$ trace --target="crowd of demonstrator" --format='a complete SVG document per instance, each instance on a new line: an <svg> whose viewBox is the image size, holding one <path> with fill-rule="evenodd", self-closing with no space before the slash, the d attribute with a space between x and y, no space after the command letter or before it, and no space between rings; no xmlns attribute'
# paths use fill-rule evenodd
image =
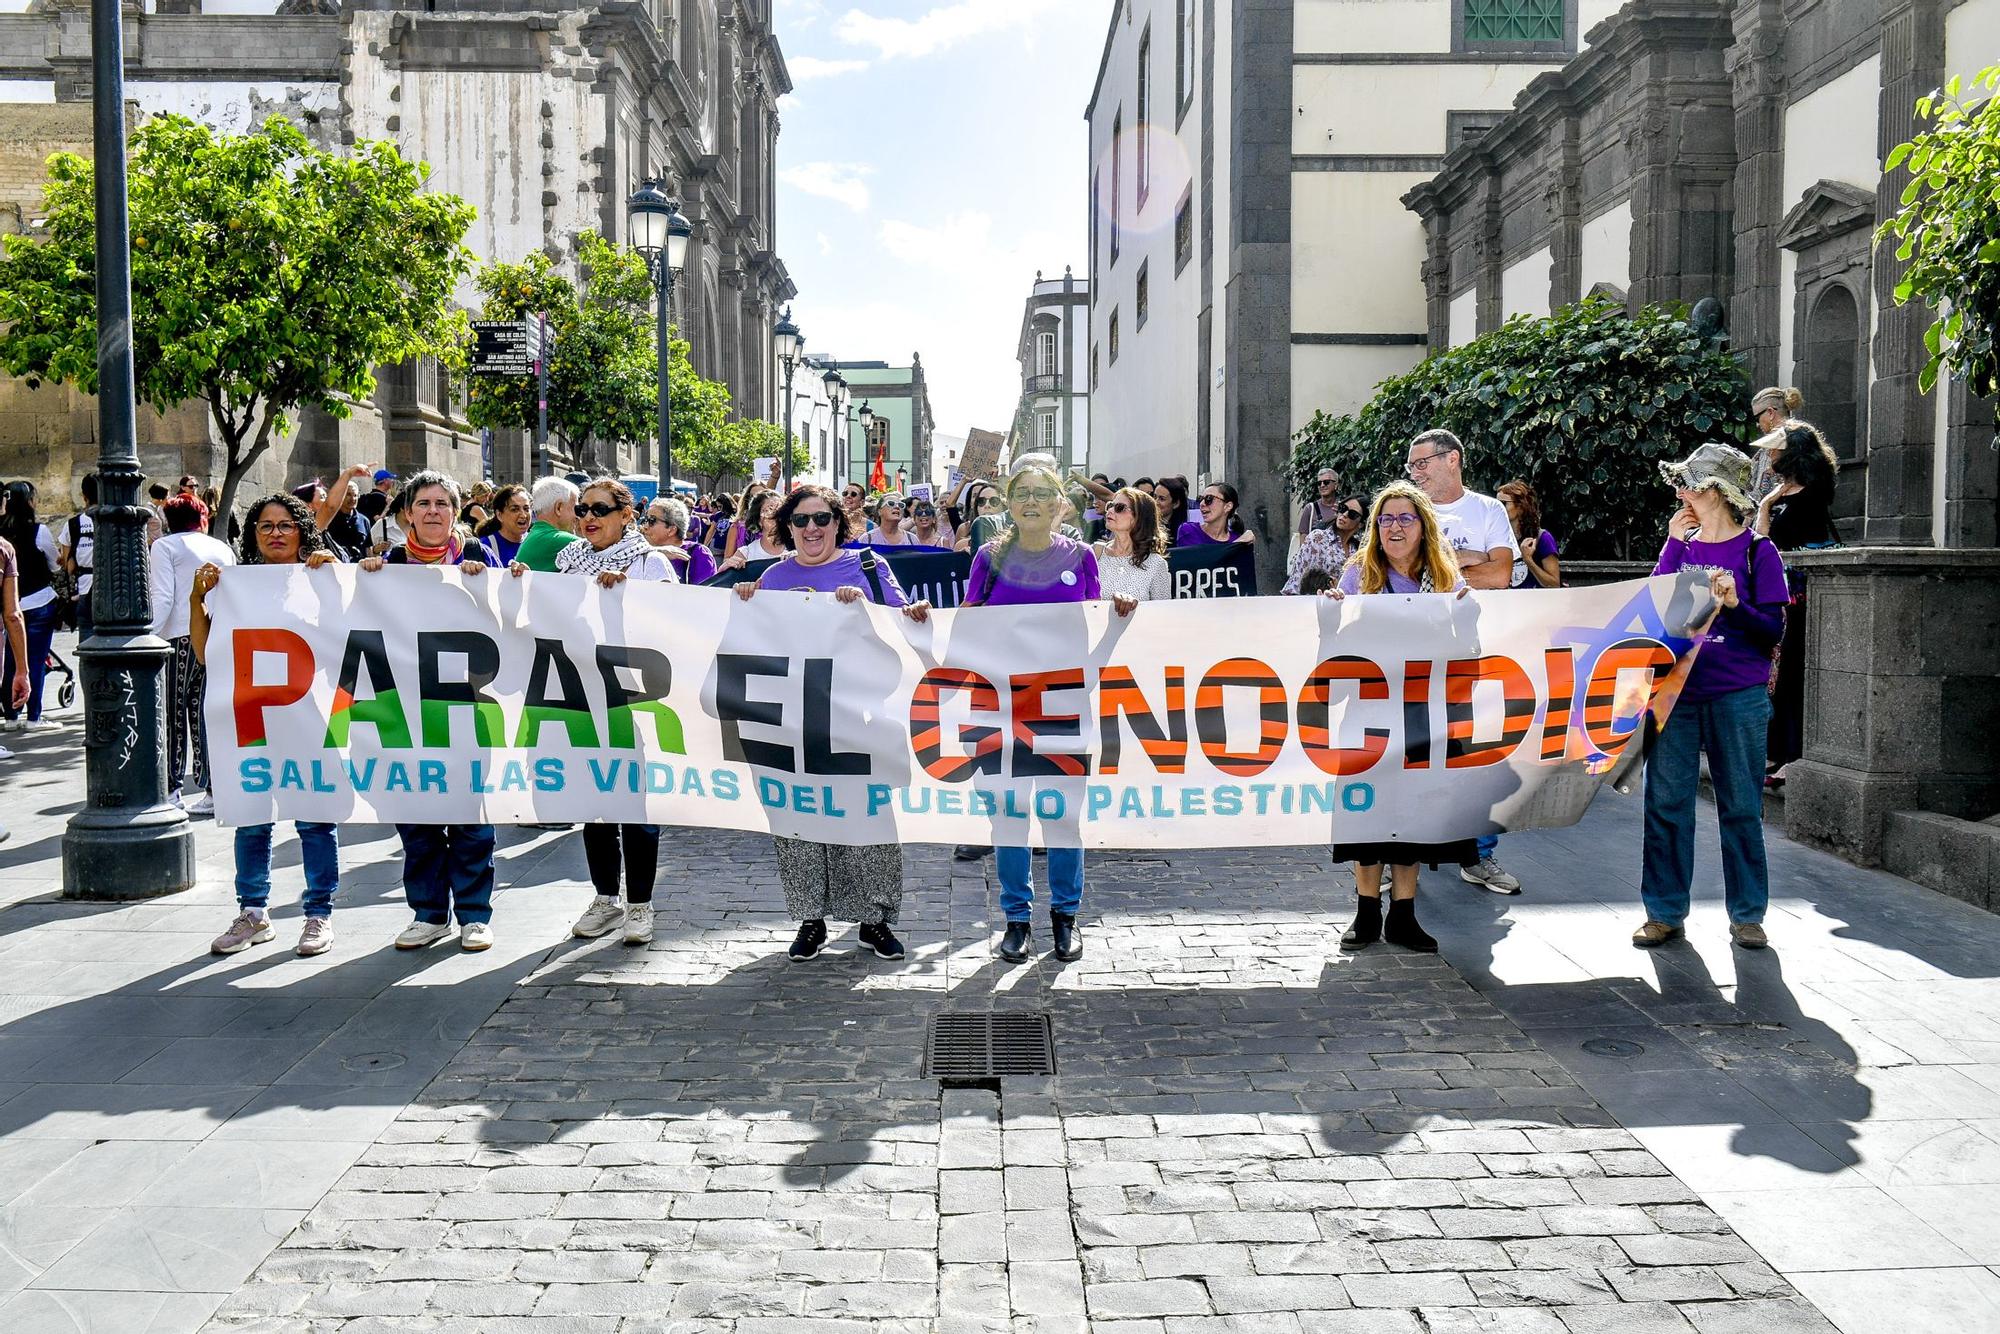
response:
<svg viewBox="0 0 2000 1334"><path fill-rule="evenodd" d="M579 474L465 493L447 475L361 469L252 501L225 541L210 534L213 507L192 478L154 490L153 629L171 644L169 771L190 814L212 810L200 703L209 626L205 598L233 565L354 563L366 574L390 565L453 565L470 578L537 572L584 575L609 588L628 580L697 583L736 567L741 599L815 591L891 607L920 622L932 609L908 598L878 547L919 546L973 552L964 606L1107 601L1118 616L1171 594L1166 552L1177 545L1249 542L1233 486L1211 482L1190 497L1185 478L1061 477L1051 458L1030 454L998 482L969 478L944 499L810 485L696 502L665 496L641 505L620 480ZM1816 428L1797 419L1797 391L1767 389L1752 401L1762 437L1749 449L1710 443L1660 470L1676 501L1655 572L1703 571L1715 601L1701 653L1647 764L1642 889L1646 918L1633 943L1655 947L1682 934L1692 883L1697 778L1704 754L1715 787L1731 937L1744 948L1762 948L1768 895L1759 794L1799 752L1799 586L1779 551L1837 542L1830 516L1836 458ZM1484 496L1464 484L1465 446L1448 430L1426 430L1410 441L1402 479L1367 494L1344 489L1335 470L1322 469L1297 519L1286 594L1347 598L1559 587L1563 568L1532 487L1517 479ZM56 623L57 571L89 591L91 520L82 513L54 534L37 519L33 486L13 483L0 506L0 608L7 634L4 703L10 727L38 725L42 671ZM861 944L883 959L901 959L902 850L777 838L775 855L787 905L799 924L790 957L811 960L826 946L831 922L854 921ZM1415 916L1419 867L1455 865L1464 881L1503 895L1522 891L1497 858L1498 837L1483 835L1441 845L1389 840L1336 846L1335 859L1352 863L1358 901L1340 945L1356 951L1380 940L1423 952L1438 948ZM394 943L417 950L456 934L467 951L490 947L495 838L492 825L399 825L411 922ZM650 942L660 827L590 822L582 835L595 898L572 928L578 937ZM236 830L238 917L211 947L225 955L274 938L268 911L273 828L266 824ZM339 882L337 827L299 822L306 885L301 956L332 948L331 913ZM1036 857L1026 847L959 847L960 860L994 854L1006 926L996 949L1010 963L1030 958ZM1063 961L1082 957L1083 852L1056 848L1043 859L1050 950Z"/></svg>

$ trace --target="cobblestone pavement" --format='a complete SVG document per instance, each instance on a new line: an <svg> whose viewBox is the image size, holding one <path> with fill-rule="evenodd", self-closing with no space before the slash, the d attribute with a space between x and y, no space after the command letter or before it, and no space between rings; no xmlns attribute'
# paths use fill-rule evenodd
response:
<svg viewBox="0 0 2000 1334"><path fill-rule="evenodd" d="M663 855L658 938L649 950L563 940L588 895L574 835L509 831L492 953L388 951L404 913L391 834L348 830L337 949L326 960L295 960L297 845L281 843L276 944L224 961L202 952L229 916L227 832L201 825L203 885L171 900L111 908L53 902L60 821L75 807L74 737L31 738L0 775L13 836L1 855L0 929L0 1330L762 1330L1465 1331L2000 1330L2000 921L1893 879L1774 841L1773 951L1730 951L1709 866L1687 946L1635 953L1636 803L1607 797L1577 829L1508 837L1501 854L1529 891L1505 900L1430 871L1421 902L1443 956L1336 952L1350 891L1321 853L1297 848L1093 857L1082 963L994 961L991 862L955 866L939 848L910 848L902 965L859 954L848 930L818 962L796 966L764 839L681 830ZM1058 1073L950 1089L920 1077L926 1020L937 1010L1049 1012Z"/></svg>

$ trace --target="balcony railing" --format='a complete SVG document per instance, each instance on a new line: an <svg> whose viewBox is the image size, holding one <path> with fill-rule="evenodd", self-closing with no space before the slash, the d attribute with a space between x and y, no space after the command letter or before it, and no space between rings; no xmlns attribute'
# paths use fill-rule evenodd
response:
<svg viewBox="0 0 2000 1334"><path fill-rule="evenodd" d="M1061 394L1064 390L1063 377L1054 374L1029 376L1026 380L1025 393L1031 396Z"/></svg>

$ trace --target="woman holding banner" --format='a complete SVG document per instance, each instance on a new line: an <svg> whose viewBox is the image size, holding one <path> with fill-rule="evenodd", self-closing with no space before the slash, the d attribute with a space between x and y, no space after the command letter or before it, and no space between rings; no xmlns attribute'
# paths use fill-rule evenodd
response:
<svg viewBox="0 0 2000 1334"><path fill-rule="evenodd" d="M999 606L1096 601L1102 596L1098 559L1090 547L1054 531L1065 501L1060 479L1048 468L1032 465L1012 474L1005 487L1011 526L975 554L963 606ZM1000 904L1008 923L997 953L1011 964L1027 961L1031 945L1032 865L1030 850L1024 847L997 847L996 864L1001 883ZM1068 962L1082 957L1083 943L1075 925L1083 890L1083 856L1081 848L1049 848L1046 860L1054 953ZM1128 599L1120 601L1120 613L1129 612Z"/></svg>
<svg viewBox="0 0 2000 1334"><path fill-rule="evenodd" d="M1431 501L1416 486L1404 481L1393 481L1376 495L1360 550L1327 595L1337 600L1353 595L1454 593L1461 598L1469 591ZM1420 866L1468 862L1476 857L1471 838L1444 844L1420 844L1396 840L1333 846L1334 860L1353 862L1358 899L1355 918L1340 940L1342 951L1358 951L1381 939L1417 952L1437 952L1437 943L1419 924L1414 909ZM1391 902L1385 924L1380 907L1383 866L1390 868Z"/></svg>
<svg viewBox="0 0 2000 1334"><path fill-rule="evenodd" d="M906 951L893 932L904 890L900 844L851 846L774 836L780 876L788 907L801 924L787 955L795 962L816 958L828 940L827 918L857 921L859 941L881 959L902 959ZM910 603L886 561L871 550L845 547L855 536L853 513L829 487L808 484L796 488L775 510L778 538L792 554L764 571L759 580L736 583L736 594L746 602L762 591L828 592L842 605L866 601L901 609L910 619L921 622L929 616L929 603Z"/></svg>
<svg viewBox="0 0 2000 1334"><path fill-rule="evenodd" d="M313 570L339 559L306 502L293 494L274 493L248 508L237 559L242 566L303 564ZM267 907L270 892L272 824L238 826L234 835L238 916L228 929L211 942L212 954L232 955L273 938ZM296 821L306 885L303 900L304 925L294 953L304 958L323 954L333 947L330 917L339 877L337 825L330 823ZM204 599L221 579L221 568L205 563L195 572L190 600L190 645L196 661L205 664L210 622Z"/></svg>
<svg viewBox="0 0 2000 1334"><path fill-rule="evenodd" d="M1150 494L1131 487L1111 493L1101 506L1108 535L1092 547L1098 562L1101 592L1118 600L1120 614L1130 613L1122 600L1141 601L1168 600L1171 596L1171 576L1165 556L1156 503Z"/></svg>
<svg viewBox="0 0 2000 1334"><path fill-rule="evenodd" d="M1198 500L1200 519L1180 523L1174 542L1174 546L1216 545L1238 542L1254 542L1255 535L1247 531L1239 515L1240 499L1237 490L1228 483L1216 482L1204 488Z"/></svg>
<svg viewBox="0 0 2000 1334"><path fill-rule="evenodd" d="M583 825L583 846L596 898L572 927L574 937L597 939L623 924L623 943L644 946L654 934L652 902L657 870L660 833L658 824L588 822ZM581 493L577 510L583 540L564 547L556 559L559 573L584 575L608 590L630 580L673 583L679 582L667 553L655 549L633 524L635 497L623 483L609 478L592 481ZM625 881L625 901L619 898L621 865Z"/></svg>
<svg viewBox="0 0 2000 1334"><path fill-rule="evenodd" d="M680 582L688 584L700 584L715 576L717 566L713 554L688 534L689 512L684 502L674 498L660 497L648 504L640 528L650 544L670 561Z"/></svg>
<svg viewBox="0 0 2000 1334"><path fill-rule="evenodd" d="M495 881L494 866L495 830L491 824L396 825L404 850L404 889L415 919L394 939L397 950L422 949L450 935L454 911L460 926L460 947L470 953L491 948L491 900ZM427 469L413 475L402 490L404 539L384 556L371 557L358 564L363 573L377 573L386 565L458 566L469 577L484 573L484 547L461 543L453 524L461 503L457 482L441 473Z"/></svg>

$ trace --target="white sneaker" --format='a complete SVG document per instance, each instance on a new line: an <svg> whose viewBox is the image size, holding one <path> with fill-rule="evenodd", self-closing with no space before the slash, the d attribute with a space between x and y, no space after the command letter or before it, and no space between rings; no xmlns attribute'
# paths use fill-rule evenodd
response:
<svg viewBox="0 0 2000 1334"><path fill-rule="evenodd" d="M625 917L625 910L620 900L613 897L598 895L571 928L573 936L584 939L595 939L608 933L618 926Z"/></svg>
<svg viewBox="0 0 2000 1334"><path fill-rule="evenodd" d="M489 924L484 922L462 924L460 931L460 941L462 950L469 952L480 952L491 948L493 941L493 934Z"/></svg>
<svg viewBox="0 0 2000 1334"><path fill-rule="evenodd" d="M32 733L43 733L62 730L63 724L55 719L44 717L44 718L25 723L20 729Z"/></svg>
<svg viewBox="0 0 2000 1334"><path fill-rule="evenodd" d="M1522 889L1520 881L1501 866L1495 858L1488 856L1471 865L1461 866L1461 877L1465 882L1477 885L1497 894L1518 895Z"/></svg>
<svg viewBox="0 0 2000 1334"><path fill-rule="evenodd" d="M191 817L212 816L214 812L214 803L212 795L206 792L198 792L190 799L184 799L181 803L186 814Z"/></svg>
<svg viewBox="0 0 2000 1334"><path fill-rule="evenodd" d="M25 718L16 718L0 720L0 730L15 732L25 731L27 724Z"/></svg>
<svg viewBox="0 0 2000 1334"><path fill-rule="evenodd" d="M397 936L394 943L395 948L401 950L411 950L424 948L450 935L452 930L449 924L433 924L415 920Z"/></svg>
<svg viewBox="0 0 2000 1334"><path fill-rule="evenodd" d="M10 759L14 757L14 753L4 746L0 746L0 760Z"/></svg>
<svg viewBox="0 0 2000 1334"><path fill-rule="evenodd" d="M653 938L653 906L649 903L632 905L626 912L623 942L629 945L649 944Z"/></svg>

